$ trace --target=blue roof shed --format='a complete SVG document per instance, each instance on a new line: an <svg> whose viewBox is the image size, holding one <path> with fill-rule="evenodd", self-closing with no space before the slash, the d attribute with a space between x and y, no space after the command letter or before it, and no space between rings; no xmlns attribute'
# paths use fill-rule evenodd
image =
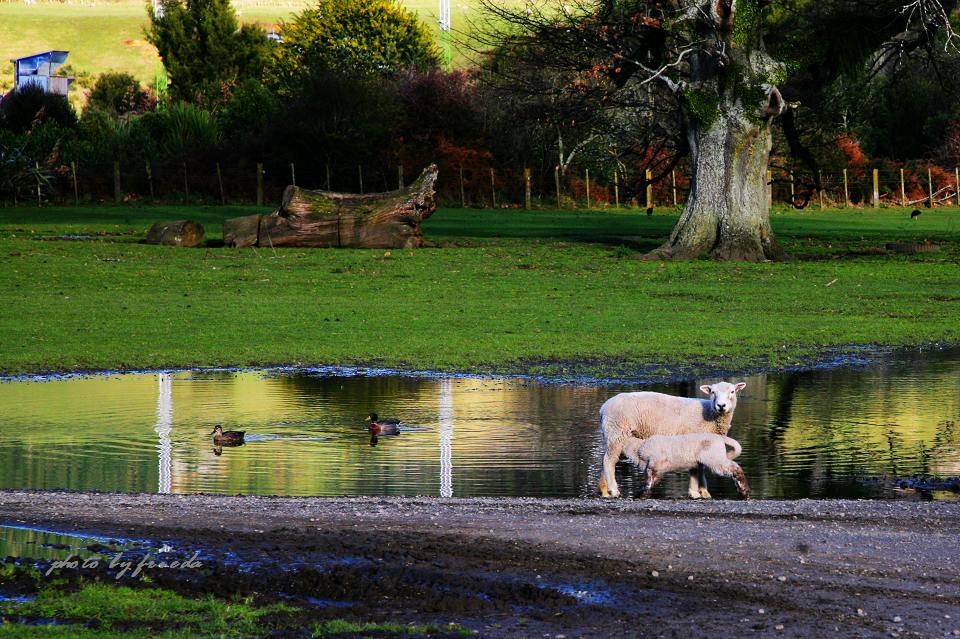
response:
<svg viewBox="0 0 960 639"><path fill-rule="evenodd" d="M56 71L65 61L68 55L67 51L52 50L12 60L14 64L15 80L14 84L16 88L30 84L40 85L46 91L63 95L67 95L74 78L55 75Z"/></svg>

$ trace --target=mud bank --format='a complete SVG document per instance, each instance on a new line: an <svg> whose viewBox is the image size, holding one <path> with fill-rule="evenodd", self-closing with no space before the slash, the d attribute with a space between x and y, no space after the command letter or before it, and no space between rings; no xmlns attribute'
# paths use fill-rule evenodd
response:
<svg viewBox="0 0 960 639"><path fill-rule="evenodd" d="M150 575L164 585L190 592L239 592L306 602L318 615L413 622L456 622L489 637L591 636L714 637L770 636L935 637L960 635L960 504L923 502L781 501L727 502L389 498L291 498L0 491L0 523L166 542L183 551L203 550L206 569L186 576Z"/></svg>

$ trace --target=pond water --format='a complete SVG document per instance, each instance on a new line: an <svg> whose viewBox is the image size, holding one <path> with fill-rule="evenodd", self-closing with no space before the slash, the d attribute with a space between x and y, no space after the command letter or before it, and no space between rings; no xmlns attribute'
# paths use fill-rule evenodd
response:
<svg viewBox="0 0 960 639"><path fill-rule="evenodd" d="M444 378L395 375L337 375L322 371L196 371L165 374L125 374L0 382L0 488L70 489L103 491L293 495L589 496L595 494L601 453L597 424L598 407L617 391L645 389L696 397L701 380L656 385L553 383L511 378ZM958 494L944 490L918 492L896 488L895 477L960 475L960 350L896 356L874 364L797 372L749 376L730 432L745 448L740 459L757 498L844 497L956 498ZM371 410L409 426L400 435L383 437L372 447L364 419ZM248 432L244 446L214 449L210 433L215 425ZM658 490L658 496L679 497L685 493L686 475L674 474ZM626 491L636 491L640 474L623 463L617 471ZM716 479L710 486L716 497L734 496L730 482Z"/></svg>

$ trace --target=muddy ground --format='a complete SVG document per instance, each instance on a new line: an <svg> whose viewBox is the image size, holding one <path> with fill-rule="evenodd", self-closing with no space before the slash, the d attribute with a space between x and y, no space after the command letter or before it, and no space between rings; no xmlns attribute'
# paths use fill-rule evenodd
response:
<svg viewBox="0 0 960 639"><path fill-rule="evenodd" d="M185 556L202 549L203 569L150 572L157 583L188 592L243 593L310 603L317 617L410 622L457 622L488 637L822 637L960 637L960 504L939 502L825 501L684 501L385 498L289 498L0 491L0 523L166 541Z"/></svg>

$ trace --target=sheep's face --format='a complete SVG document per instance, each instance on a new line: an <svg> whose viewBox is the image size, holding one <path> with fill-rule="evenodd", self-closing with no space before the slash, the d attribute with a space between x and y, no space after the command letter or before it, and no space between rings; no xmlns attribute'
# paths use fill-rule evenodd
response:
<svg viewBox="0 0 960 639"><path fill-rule="evenodd" d="M732 384L727 382L721 382L714 384L701 386L700 390L709 396L714 410L719 414L725 414L733 412L737 404L737 393L745 387L745 383Z"/></svg>

